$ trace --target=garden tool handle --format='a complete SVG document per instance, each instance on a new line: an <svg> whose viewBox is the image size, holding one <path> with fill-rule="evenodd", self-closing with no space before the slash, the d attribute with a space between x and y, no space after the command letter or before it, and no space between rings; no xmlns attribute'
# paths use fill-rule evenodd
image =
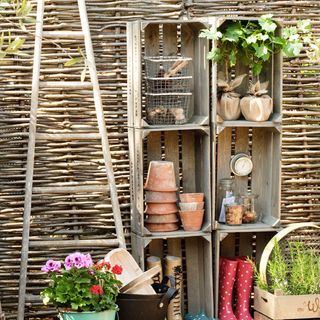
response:
<svg viewBox="0 0 320 320"><path fill-rule="evenodd" d="M178 291L175 287L175 278L172 276L164 276L163 280L162 280L161 284L166 285L169 279L170 285L170 286L167 291L161 299L158 305L159 308L163 308L166 305L173 299L178 292Z"/></svg>

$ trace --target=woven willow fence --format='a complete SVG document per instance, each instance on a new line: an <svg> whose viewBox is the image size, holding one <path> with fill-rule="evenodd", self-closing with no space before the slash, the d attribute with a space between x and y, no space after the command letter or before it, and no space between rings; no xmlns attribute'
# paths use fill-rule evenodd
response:
<svg viewBox="0 0 320 320"><path fill-rule="evenodd" d="M129 243L130 222L129 163L128 159L126 93L126 21L137 19L177 19L183 15L191 18L214 15L229 15L258 16L265 13L271 13L283 19L286 24L294 24L296 19L312 18L314 33L320 37L320 4L316 1L260 1L239 0L235 1L215 0L201 1L147 0L143 1L107 0L87 0L88 11L107 124L110 135L110 143L126 237ZM15 319L18 300L20 253L23 217L24 186L29 118L33 44L32 28L27 29L32 33L20 32L16 26L0 20L0 30L10 30L27 38L24 48L30 56L6 60L0 67L0 294L0 298L8 319ZM320 187L320 65L310 65L304 54L296 59L285 62L283 70L284 78L284 96L283 103L284 125L283 131L282 218L284 223L304 221L320 221L319 209ZM58 240L113 238L114 232L110 199L107 194L95 193L89 195L84 193L76 197L53 194L48 194L33 198L33 203L30 235L32 240L47 240L53 236ZM98 141L77 143L64 141L37 144L34 180L36 187L75 184L81 185L105 183L101 145ZM38 128L41 133L64 132L98 133L91 91L68 94L62 91L45 89L40 92ZM78 46L84 46L76 40L69 40L57 43L45 39L43 46L41 75L43 80L54 81L78 81L83 67L78 65L68 68L62 67L66 61L76 56ZM39 268L49 258L62 258L74 248L44 248L31 246L29 254L26 318L50 318L52 311L45 309L39 300L33 299L44 285ZM46 0L45 30L81 30L76 1L62 0ZM106 252L106 248L94 247L89 250L95 259L102 257Z"/></svg>

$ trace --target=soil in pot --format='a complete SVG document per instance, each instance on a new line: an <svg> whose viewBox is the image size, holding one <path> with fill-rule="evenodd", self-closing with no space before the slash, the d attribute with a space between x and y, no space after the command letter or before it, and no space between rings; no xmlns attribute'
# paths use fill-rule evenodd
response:
<svg viewBox="0 0 320 320"><path fill-rule="evenodd" d="M259 80L255 84L251 85L250 89L248 93L249 95L242 98L240 104L241 111L243 115L247 121L255 121L259 122L268 120L273 109L273 101L271 97L267 93L268 81L261 84Z"/></svg>
<svg viewBox="0 0 320 320"><path fill-rule="evenodd" d="M147 203L145 213L155 215L165 215L178 212L178 209L176 203Z"/></svg>
<svg viewBox="0 0 320 320"><path fill-rule="evenodd" d="M144 188L151 191L163 191L168 192L177 190L175 175L173 162L169 161L151 161L149 164L147 179Z"/></svg>
<svg viewBox="0 0 320 320"><path fill-rule="evenodd" d="M181 211L179 212L184 231L199 231L201 228L203 220L204 214L204 210L196 210L192 211Z"/></svg>

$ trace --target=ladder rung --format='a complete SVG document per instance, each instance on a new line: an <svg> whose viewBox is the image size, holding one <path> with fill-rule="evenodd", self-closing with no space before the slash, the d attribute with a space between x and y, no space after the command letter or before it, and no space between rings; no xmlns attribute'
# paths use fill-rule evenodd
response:
<svg viewBox="0 0 320 320"><path fill-rule="evenodd" d="M33 190L33 194L45 194L50 193L59 194L76 193L80 193L84 192L88 193L93 192L101 192L105 193L109 191L109 187L105 185L86 185L82 186L67 186L47 187L33 187L32 192Z"/></svg>
<svg viewBox="0 0 320 320"><path fill-rule="evenodd" d="M48 32L43 32L43 38L62 38L79 39L84 38L84 35L82 31L46 31Z"/></svg>
<svg viewBox="0 0 320 320"><path fill-rule="evenodd" d="M88 240L59 240L51 239L53 240L35 241L30 241L30 247L60 247L64 248L69 247L77 247L81 248L86 247L116 247L119 245L119 241L116 239L110 239Z"/></svg>
<svg viewBox="0 0 320 320"><path fill-rule="evenodd" d="M68 81L70 82L60 81L52 81L48 82L40 82L40 87L43 88L49 88L68 89L91 89L92 87L92 83L90 82L74 82Z"/></svg>
<svg viewBox="0 0 320 320"><path fill-rule="evenodd" d="M36 135L36 139L39 140L50 140L63 141L68 140L66 141L73 140L88 140L99 139L101 138L101 134L89 133L78 134L70 133L48 134L44 133L37 133Z"/></svg>

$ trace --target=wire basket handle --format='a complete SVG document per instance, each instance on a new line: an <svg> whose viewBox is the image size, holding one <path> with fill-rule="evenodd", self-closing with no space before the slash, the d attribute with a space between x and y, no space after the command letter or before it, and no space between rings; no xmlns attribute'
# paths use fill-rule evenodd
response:
<svg viewBox="0 0 320 320"><path fill-rule="evenodd" d="M315 228L320 229L320 225L310 222L306 222L308 223L298 223L292 224L282 230L273 237L268 243L264 249L264 250L261 257L259 269L260 275L262 280L266 282L267 282L267 265L271 255L272 251L274 248L275 240L279 241L283 239L290 233L295 231L299 229L308 228Z"/></svg>

